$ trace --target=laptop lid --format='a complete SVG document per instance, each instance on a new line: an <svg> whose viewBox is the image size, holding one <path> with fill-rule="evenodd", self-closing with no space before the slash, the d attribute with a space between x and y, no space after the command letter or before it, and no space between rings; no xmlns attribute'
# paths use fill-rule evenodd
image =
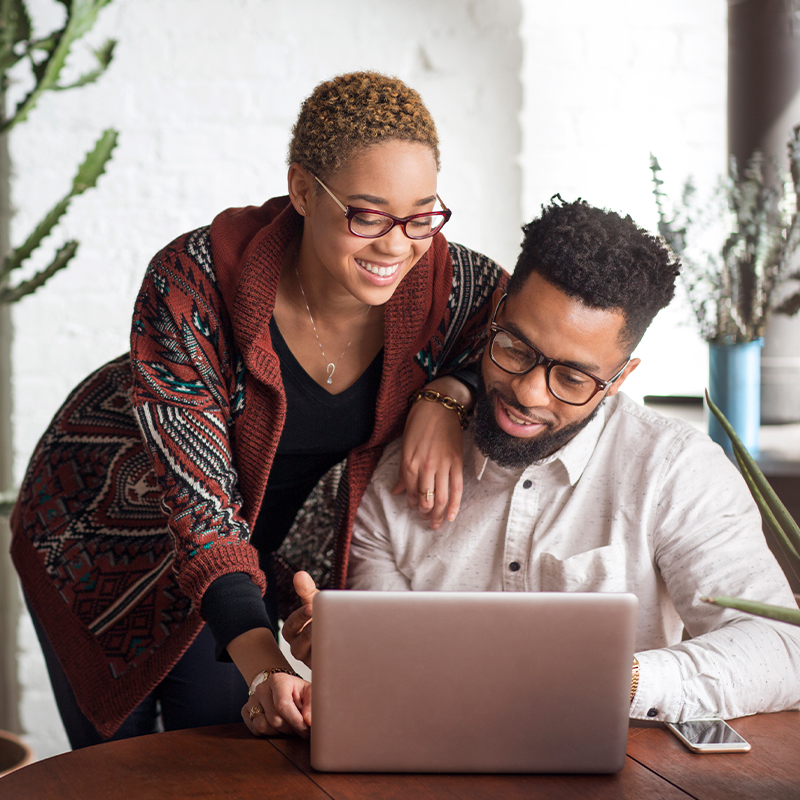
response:
<svg viewBox="0 0 800 800"><path fill-rule="evenodd" d="M325 591L315 597L313 632L313 707L310 762L316 770L367 772L617 772L625 765L631 677L638 602L633 594Z"/></svg>

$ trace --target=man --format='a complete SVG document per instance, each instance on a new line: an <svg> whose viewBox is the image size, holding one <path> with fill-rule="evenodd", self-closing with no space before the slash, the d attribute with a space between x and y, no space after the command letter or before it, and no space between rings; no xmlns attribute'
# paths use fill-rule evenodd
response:
<svg viewBox="0 0 800 800"><path fill-rule="evenodd" d="M462 509L456 521L433 533L392 492L401 454L398 442L388 448L358 511L351 553L348 586L354 589L520 591L631 591L640 601L632 685L631 717L673 721L714 714L727 718L800 706L800 629L707 604L700 598L716 594L740 596L786 606L794 604L790 587L763 540L760 516L741 477L717 445L688 425L660 417L618 392L640 361L630 356L656 313L671 301L678 265L662 243L619 216L579 202L553 204L526 228L522 251L505 297L498 298L482 365L483 381L470 427L464 437L464 484ZM681 642L684 627L692 639Z"/></svg>

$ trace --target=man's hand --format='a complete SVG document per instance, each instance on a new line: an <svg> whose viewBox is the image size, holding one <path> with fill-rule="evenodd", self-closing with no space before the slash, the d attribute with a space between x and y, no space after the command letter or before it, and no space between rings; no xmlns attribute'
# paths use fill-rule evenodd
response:
<svg viewBox="0 0 800 800"><path fill-rule="evenodd" d="M310 575L304 571L299 571L294 576L293 581L294 587L303 605L289 616L282 628L282 636L289 643L292 656L306 664L310 669L312 665L311 660L311 625L313 614L313 599L319 591Z"/></svg>

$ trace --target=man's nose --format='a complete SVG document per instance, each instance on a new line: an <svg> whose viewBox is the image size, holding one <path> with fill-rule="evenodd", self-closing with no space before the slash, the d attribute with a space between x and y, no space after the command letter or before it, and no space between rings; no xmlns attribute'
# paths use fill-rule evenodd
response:
<svg viewBox="0 0 800 800"><path fill-rule="evenodd" d="M526 408L535 408L549 405L551 396L547 387L546 370L545 365L539 365L526 374L515 376L512 382L512 389L520 405Z"/></svg>

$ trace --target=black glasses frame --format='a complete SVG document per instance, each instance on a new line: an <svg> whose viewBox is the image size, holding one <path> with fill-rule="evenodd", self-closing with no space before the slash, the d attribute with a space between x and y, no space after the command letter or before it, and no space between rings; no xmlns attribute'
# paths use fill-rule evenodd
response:
<svg viewBox="0 0 800 800"><path fill-rule="evenodd" d="M368 208L358 208L343 204L333 193L317 176L313 176L343 211L348 222L348 228L351 234L360 238L375 239L387 235L396 225L401 225L405 236L413 240L422 240L433 237L450 219L452 212L443 202L437 193L436 198L442 207L442 211L425 212L401 218L382 211ZM374 235L368 235L354 231L352 227L352 218L361 213L366 213L381 216L392 220L392 225L386 230ZM433 231L421 236L414 236L409 234L406 227L407 223L423 217L438 217L443 218L443 222Z"/></svg>
<svg viewBox="0 0 800 800"><path fill-rule="evenodd" d="M611 378L607 380L602 379L584 370L577 368L572 365L549 358L542 353L528 341L515 333L497 324L496 320L501 306L507 298L507 292L500 299L494 311L490 325L490 337L488 345L490 358L495 365L506 373L514 375L526 375L541 365L545 367L546 373L546 386L551 395L561 402L573 406L583 406L590 402L597 394L609 387L620 378L631 360L630 356L619 371ZM551 370L556 366L562 366L586 376L595 383L595 388L591 395L584 401L579 403L563 399L551 388L550 379ZM535 354L536 358L531 366L518 372L507 368L500 364L496 359L493 352L493 348L497 335L502 332L521 342Z"/></svg>

